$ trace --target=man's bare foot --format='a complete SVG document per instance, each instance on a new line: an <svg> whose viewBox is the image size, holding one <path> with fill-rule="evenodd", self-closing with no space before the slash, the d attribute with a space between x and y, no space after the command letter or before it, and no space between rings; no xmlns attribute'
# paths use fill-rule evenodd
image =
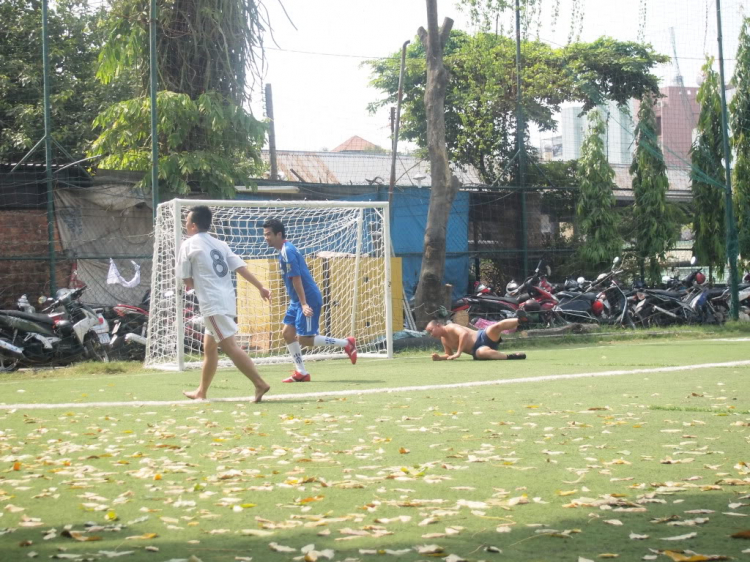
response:
<svg viewBox="0 0 750 562"><path fill-rule="evenodd" d="M256 403L260 403L261 402L263 397L270 389L270 385L266 385L263 387L259 387L261 388L256 387L255 396L255 398L254 402Z"/></svg>
<svg viewBox="0 0 750 562"><path fill-rule="evenodd" d="M200 395L198 391L197 390L195 391L183 391L184 395L192 400L205 400L207 396L203 395Z"/></svg>

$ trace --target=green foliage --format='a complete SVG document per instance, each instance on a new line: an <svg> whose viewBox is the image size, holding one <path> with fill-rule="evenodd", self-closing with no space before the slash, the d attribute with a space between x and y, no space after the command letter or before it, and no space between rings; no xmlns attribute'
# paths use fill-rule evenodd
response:
<svg viewBox="0 0 750 562"><path fill-rule="evenodd" d="M450 160L459 165L473 166L486 184L507 184L513 180L509 163L516 151L516 77L515 44L511 38L481 32L473 37L461 31L453 31L445 47L445 63L451 74L445 103L446 139ZM555 130L555 116L564 102L581 102L587 110L608 99L623 103L646 92L658 93L658 79L650 71L655 65L669 59L655 53L651 47L602 37L593 43L577 43L561 48L554 48L541 41L522 41L523 68L522 83L524 120L543 131ZM417 40L408 47L404 85L401 136L423 147L427 146L424 92L426 83L424 48ZM372 85L385 93L385 98L370 104L371 111L394 103L397 95L400 54L395 52L389 59L366 62L372 70Z"/></svg>
<svg viewBox="0 0 750 562"><path fill-rule="evenodd" d="M635 133L636 141L636 149L630 169L634 198L633 219L636 256L640 262L642 275L645 275L650 283L657 284L660 280L660 260L664 259L666 253L674 244L677 239L679 227L678 210L667 202L668 181L663 154L655 134L656 124L654 109L654 97L650 94L645 94L641 100ZM644 272L646 260L649 268Z"/></svg>
<svg viewBox="0 0 750 562"><path fill-rule="evenodd" d="M578 249L579 255L586 268L585 273L589 274L598 272L611 262L614 257L620 254L623 242L618 232L618 218L615 208L616 202L613 190L615 186L614 180L615 174L608 162L602 138L607 132L599 110L595 109L589 112L590 129L582 146L581 157L578 165L579 195L577 209L578 228L582 241Z"/></svg>
<svg viewBox="0 0 750 562"><path fill-rule="evenodd" d="M693 231L695 236L694 251L701 265L717 268L722 272L726 260L725 243L725 198L723 188L726 176L723 161L722 113L718 73L712 69L713 58L708 57L703 67L704 80L698 91L697 100L701 108L697 128L697 137L691 149L691 181L694 209Z"/></svg>
<svg viewBox="0 0 750 562"><path fill-rule="evenodd" d="M49 5L48 23L52 137L75 156L83 155L95 137L91 127L92 120L102 108L130 92L126 81L114 80L106 87L95 80L96 59L104 35L98 24L104 13L104 8L93 10L87 0L59 0ZM0 124L0 162L17 162L44 136L42 33L41 0L4 0L0 5ZM44 161L44 151L37 151L31 161Z"/></svg>
<svg viewBox="0 0 750 562"><path fill-rule="evenodd" d="M169 191L181 193L199 189L213 197L234 197L234 185L252 185L250 178L259 175L262 170L260 153L265 137L266 127L243 108L249 99L249 86L262 56L262 34L264 27L259 12L260 2L232 0L197 0L186 2L159 0L157 20L157 60L159 92L157 101L159 150L159 177ZM146 171L150 168L150 119L148 45L149 0L115 0L107 24L107 41L100 55L97 77L106 85L131 68L136 68L140 81L139 96L113 105L98 115L95 124L101 131L92 152L104 156L101 165L110 168ZM150 175L141 183L150 188Z"/></svg>
<svg viewBox="0 0 750 562"><path fill-rule="evenodd" d="M234 185L250 185L252 176L261 166L260 159L250 160L246 151L247 145L262 146L266 128L240 107L222 102L219 94L212 92L201 95L194 101L188 95L162 91L157 95L157 109L159 117L159 178L170 192L187 194L195 187L215 198L234 198ZM101 168L143 171L149 169L151 158L150 119L150 98L140 97L115 104L96 117L95 124L103 130L92 149L93 154L105 156L101 162ZM200 135L200 148L185 149L196 135ZM144 178L144 185L150 186L150 174Z"/></svg>
<svg viewBox="0 0 750 562"><path fill-rule="evenodd" d="M745 17L739 40L739 46L737 54L737 61L733 81L736 86L736 90L730 106L730 116L733 146L735 153L734 171L732 177L734 185L734 200L737 211L737 219L739 239L739 251L745 260L750 259L750 18Z"/></svg>
<svg viewBox="0 0 750 562"><path fill-rule="evenodd" d="M159 85L162 89L188 94L192 100L209 91L215 91L238 105L249 100L248 92L253 79L260 74L258 67L262 63L264 23L260 14L261 2L256 0L193 0L189 1L157 0L157 60ZM106 25L108 40L101 53L97 76L106 83L128 67L137 67L144 90L149 83L148 44L149 0L113 0L111 13Z"/></svg>

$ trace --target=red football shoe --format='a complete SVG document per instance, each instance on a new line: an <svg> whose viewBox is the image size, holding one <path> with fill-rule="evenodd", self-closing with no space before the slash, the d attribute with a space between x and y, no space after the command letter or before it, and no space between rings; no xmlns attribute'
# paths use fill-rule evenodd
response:
<svg viewBox="0 0 750 562"><path fill-rule="evenodd" d="M356 338L352 337L348 337L346 338L349 343L345 346L344 350L350 359L352 364L356 364L357 360Z"/></svg>
<svg viewBox="0 0 750 562"><path fill-rule="evenodd" d="M310 382L311 378L310 374L303 374L295 370L292 375L286 379L282 381L283 383L306 382Z"/></svg>

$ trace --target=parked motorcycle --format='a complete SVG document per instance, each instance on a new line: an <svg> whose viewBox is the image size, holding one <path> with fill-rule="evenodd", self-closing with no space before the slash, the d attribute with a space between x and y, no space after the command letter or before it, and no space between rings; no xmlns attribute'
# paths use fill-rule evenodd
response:
<svg viewBox="0 0 750 562"><path fill-rule="evenodd" d="M118 304L111 308L116 317L113 323L110 347L113 356L119 359L141 361L145 360L145 349L147 335L150 300L150 289L145 294L139 306L124 304Z"/></svg>
<svg viewBox="0 0 750 562"><path fill-rule="evenodd" d="M730 318L731 287L726 287L719 296L709 296L709 300L716 313L719 323ZM748 280L738 286L738 297L739 307L738 316L740 321L746 322L750 322L750 274L742 281Z"/></svg>
<svg viewBox="0 0 750 562"><path fill-rule="evenodd" d="M124 353L126 359L144 361L148 339L148 330L150 295L150 290L145 296L140 306L127 305L121 304L114 307L114 312L123 318L113 331L113 345L120 355ZM194 290L190 290L185 293L186 298L183 307L183 318L185 334L184 341L184 348L186 353L201 353L203 349L203 336L205 327ZM170 291L164 294L168 298L173 298L174 292Z"/></svg>
<svg viewBox="0 0 750 562"><path fill-rule="evenodd" d="M79 300L85 289L81 288L63 293L48 304L40 314L15 310L0 310L0 371L12 371L22 367L30 367L66 365L82 359L86 359L105 362L109 360L107 348L109 337L106 322L101 314Z"/></svg>
<svg viewBox="0 0 750 562"><path fill-rule="evenodd" d="M519 285L514 280L507 284L505 296L500 296L488 291L482 290L484 286L479 286L476 293L456 300L452 306L452 312L468 310L472 325L480 318L492 321L498 321L508 318L516 317L519 310L525 311L531 323L549 326L563 321L553 310L558 301L552 294L553 287L548 282L540 260L533 274Z"/></svg>
<svg viewBox="0 0 750 562"><path fill-rule="evenodd" d="M692 271L683 281L677 274L670 276L664 276L661 281L668 289L649 289L645 288L637 291L635 313L641 324L645 326L662 326L674 324L712 323L723 321L723 314L715 309L710 300L711 295L717 296L717 291L706 286L706 278L700 267ZM697 263L694 256L690 262L692 267Z"/></svg>

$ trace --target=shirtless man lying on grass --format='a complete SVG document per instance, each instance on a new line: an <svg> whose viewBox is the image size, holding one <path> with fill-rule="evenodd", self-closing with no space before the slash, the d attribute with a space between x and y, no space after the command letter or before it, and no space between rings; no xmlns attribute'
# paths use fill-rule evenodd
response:
<svg viewBox="0 0 750 562"><path fill-rule="evenodd" d="M464 353L470 354L475 360L517 360L526 358L525 353L517 353L507 354L496 351L501 340L501 333L506 330L513 331L518 327L519 321L518 317L500 321L482 330L477 331L457 324L442 324L433 320L427 325L426 330L430 335L441 340L445 351L444 355L433 353L432 357L433 361L453 360L458 358Z"/></svg>

